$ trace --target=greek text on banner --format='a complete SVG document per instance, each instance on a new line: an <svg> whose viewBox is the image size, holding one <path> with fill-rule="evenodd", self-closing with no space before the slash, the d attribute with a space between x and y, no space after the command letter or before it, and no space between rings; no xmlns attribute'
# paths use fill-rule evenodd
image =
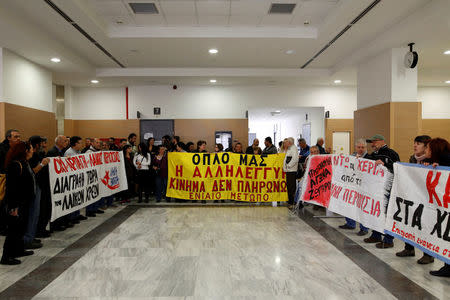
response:
<svg viewBox="0 0 450 300"><path fill-rule="evenodd" d="M440 168L432 169L410 164L402 164L396 163L394 166L394 181L388 208L386 222L386 232L396 237L449 264L450 262L450 168Z"/></svg>
<svg viewBox="0 0 450 300"><path fill-rule="evenodd" d="M383 231L385 222L385 213L387 205L389 192L392 182L392 174L384 167L380 165L376 165L374 161L353 156L347 155L316 155L309 158L307 167L302 187L302 193L301 200L328 208L328 210L353 219L361 223L365 226L378 231Z"/></svg>
<svg viewBox="0 0 450 300"><path fill-rule="evenodd" d="M249 155L224 152L225 153L168 153L168 177L167 196L187 200L223 200L228 199L240 201L258 202L287 201L287 189L285 175L282 168L285 154L261 155Z"/></svg>
<svg viewBox="0 0 450 300"><path fill-rule="evenodd" d="M95 152L69 157L57 157L51 158L49 165L49 171L52 206L52 212L51 221L80 209L99 200L103 197L109 196L128 188L124 164L123 153L114 151L106 151L102 152Z"/></svg>

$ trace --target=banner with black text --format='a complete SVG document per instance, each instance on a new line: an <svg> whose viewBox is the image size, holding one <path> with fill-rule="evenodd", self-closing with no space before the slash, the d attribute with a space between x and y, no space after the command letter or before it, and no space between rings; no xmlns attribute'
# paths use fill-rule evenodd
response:
<svg viewBox="0 0 450 300"><path fill-rule="evenodd" d="M51 158L49 165L49 172L51 193L52 209L51 221L85 207L103 198L124 190L128 188L124 163L123 153L114 151L104 151L102 152L93 152L70 157L57 157Z"/></svg>

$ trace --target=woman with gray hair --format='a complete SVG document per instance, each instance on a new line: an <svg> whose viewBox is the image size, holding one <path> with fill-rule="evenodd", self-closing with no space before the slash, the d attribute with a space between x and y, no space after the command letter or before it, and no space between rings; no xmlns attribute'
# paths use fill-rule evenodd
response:
<svg viewBox="0 0 450 300"><path fill-rule="evenodd" d="M298 167L298 160L299 156L297 147L295 145L295 141L291 136L285 140L287 148L284 162L283 166L283 170L286 174L286 178L288 195L288 206L290 209L293 207L296 190L296 175Z"/></svg>

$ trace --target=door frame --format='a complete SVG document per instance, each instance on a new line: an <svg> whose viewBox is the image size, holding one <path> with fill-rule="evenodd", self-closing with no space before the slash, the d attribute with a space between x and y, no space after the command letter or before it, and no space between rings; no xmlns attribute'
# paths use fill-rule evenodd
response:
<svg viewBox="0 0 450 300"><path fill-rule="evenodd" d="M336 132L348 132L349 134L349 147L350 153L348 154L352 154L354 151L352 147L352 132L354 131L348 130L332 130L331 133L331 150L333 150L334 146L333 134Z"/></svg>

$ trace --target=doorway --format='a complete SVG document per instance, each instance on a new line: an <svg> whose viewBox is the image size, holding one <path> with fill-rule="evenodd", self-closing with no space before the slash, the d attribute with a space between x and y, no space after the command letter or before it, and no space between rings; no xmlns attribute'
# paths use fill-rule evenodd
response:
<svg viewBox="0 0 450 300"><path fill-rule="evenodd" d="M350 154L350 132L333 132L332 140L333 144L333 154Z"/></svg>

